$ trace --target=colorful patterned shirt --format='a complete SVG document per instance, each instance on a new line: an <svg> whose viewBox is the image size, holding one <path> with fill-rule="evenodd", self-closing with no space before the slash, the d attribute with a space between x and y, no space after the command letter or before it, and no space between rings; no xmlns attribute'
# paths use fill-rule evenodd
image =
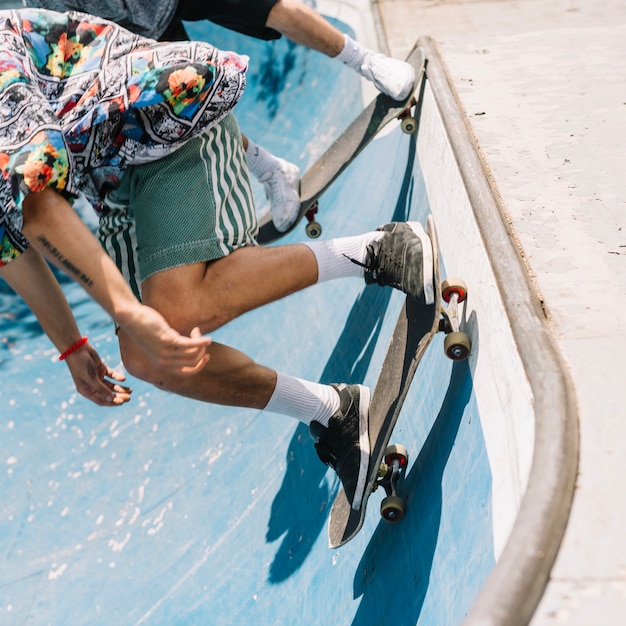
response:
<svg viewBox="0 0 626 626"><path fill-rule="evenodd" d="M117 187L124 169L130 164L152 161L169 153L224 117L238 102L244 90L248 58L200 42L158 43L131 33L111 22L77 12L63 14L42 10L29 9L18 11L0 11L0 209L0 267L22 252L28 245L21 232L22 220L21 206L25 196L49 186L71 198L83 192L96 208L107 190Z"/></svg>

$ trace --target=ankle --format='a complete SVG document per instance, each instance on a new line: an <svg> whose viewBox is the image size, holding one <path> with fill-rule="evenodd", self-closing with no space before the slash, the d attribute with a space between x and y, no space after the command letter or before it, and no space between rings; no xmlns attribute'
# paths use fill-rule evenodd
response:
<svg viewBox="0 0 626 626"><path fill-rule="evenodd" d="M344 35L344 45L342 51L335 58L343 63L355 71L360 71L361 66L365 58L370 51L357 42L352 39L347 35Z"/></svg>
<svg viewBox="0 0 626 626"><path fill-rule="evenodd" d="M261 146L248 139L248 147L245 154L250 172L257 178L258 178L278 168L280 164L277 157L272 154Z"/></svg>
<svg viewBox="0 0 626 626"><path fill-rule="evenodd" d="M305 380L277 372L275 388L264 410L270 412L290 416L308 425L315 421L326 427L332 415L338 410L340 402L338 392L331 386Z"/></svg>
<svg viewBox="0 0 626 626"><path fill-rule="evenodd" d="M303 243L311 249L316 258L318 269L318 283L339 278L353 277L364 279L364 266L366 259L367 247L371 242L384 236L384 232L374 231L361 235L322 241L307 241Z"/></svg>

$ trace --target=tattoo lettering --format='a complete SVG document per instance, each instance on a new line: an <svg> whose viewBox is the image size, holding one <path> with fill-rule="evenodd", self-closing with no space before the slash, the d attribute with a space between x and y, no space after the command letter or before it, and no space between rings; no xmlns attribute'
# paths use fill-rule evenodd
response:
<svg viewBox="0 0 626 626"><path fill-rule="evenodd" d="M87 287L92 287L94 283L92 279L67 259L57 249L45 236L41 235L38 238L39 243L43 246L50 255L55 258L60 265L70 274L74 276L77 280Z"/></svg>

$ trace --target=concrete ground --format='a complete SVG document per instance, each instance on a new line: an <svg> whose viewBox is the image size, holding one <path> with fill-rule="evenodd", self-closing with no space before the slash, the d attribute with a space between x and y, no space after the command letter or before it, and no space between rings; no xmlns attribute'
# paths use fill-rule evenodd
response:
<svg viewBox="0 0 626 626"><path fill-rule="evenodd" d="M621 0L438 0L380 0L380 19L392 55L403 59L419 35L430 35L437 43L520 242L520 246L541 297L574 384L580 417L581 445L578 486L567 531L547 590L531 624L614 625L626 622L626 542L623 531L626 512L624 489L626 414L622 400L626 356L626 183L626 4Z"/></svg>

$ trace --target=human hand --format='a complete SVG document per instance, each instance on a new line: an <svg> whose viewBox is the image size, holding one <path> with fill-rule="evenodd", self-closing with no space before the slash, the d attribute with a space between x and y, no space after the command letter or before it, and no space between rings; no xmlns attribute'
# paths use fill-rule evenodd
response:
<svg viewBox="0 0 626 626"><path fill-rule="evenodd" d="M115 264L66 200L59 194L49 188L29 195L23 201L23 233L33 246L50 261L66 272L71 268L69 275L82 285L88 293L142 349L155 367L160 368L172 375L194 375L208 362L207 347L211 340L203 337L198 329L194 329L188 338L175 331L157 311L139 303ZM63 327L67 330L72 311L64 311ZM39 295L36 299L40 304L43 300ZM46 318L55 317L48 313Z"/></svg>
<svg viewBox="0 0 626 626"><path fill-rule="evenodd" d="M125 376L121 373L113 370L105 365L94 348L88 342L65 357L66 361L78 392L93 402L101 406L115 406L124 404L130 400L132 390L128 387L116 384L125 380Z"/></svg>
<svg viewBox="0 0 626 626"><path fill-rule="evenodd" d="M133 338L150 358L154 366L165 370L172 374L182 376L191 376L203 368L209 359L207 348L211 343L211 338L203 337L198 327L192 330L189 337L184 336L175 331L157 311L147 306L139 304L117 318L118 325Z"/></svg>

